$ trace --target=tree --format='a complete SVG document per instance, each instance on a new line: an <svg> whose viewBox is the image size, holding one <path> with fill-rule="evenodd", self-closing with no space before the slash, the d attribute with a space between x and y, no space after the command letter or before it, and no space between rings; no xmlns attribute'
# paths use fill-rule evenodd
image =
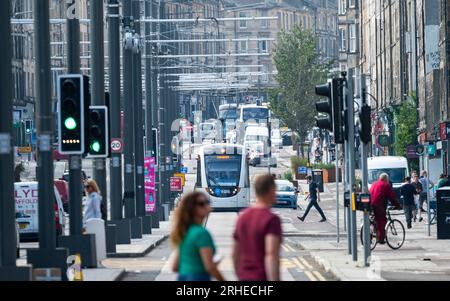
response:
<svg viewBox="0 0 450 301"><path fill-rule="evenodd" d="M332 62L323 62L317 49L317 37L309 31L305 30L300 26L296 26L289 32L281 31L274 51L274 62L278 72L276 77L279 87L269 91L270 107L274 115L281 119L288 127L298 134L301 143L304 142L309 130L314 126L316 112L315 107L315 102L318 98L315 94L315 86L322 83L326 82Z"/></svg>
<svg viewBox="0 0 450 301"><path fill-rule="evenodd" d="M407 98L400 106L397 114L395 114L396 135L395 136L394 148L396 155L401 156L406 156L406 151L408 146L415 144L417 137L417 110L414 96L412 96Z"/></svg>

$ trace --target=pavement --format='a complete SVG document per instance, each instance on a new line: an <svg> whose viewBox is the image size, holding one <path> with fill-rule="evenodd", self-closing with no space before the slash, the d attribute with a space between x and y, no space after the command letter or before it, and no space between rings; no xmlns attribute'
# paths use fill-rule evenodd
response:
<svg viewBox="0 0 450 301"><path fill-rule="evenodd" d="M370 267L364 267L363 260L363 251L359 235L359 226L357 235L358 247L358 260L354 262L348 252L348 242L343 220L344 212L343 201L339 204L340 220L339 228L341 233L341 241L337 242L336 188L336 184L325 184L325 191L321 195L322 202L320 203L328 219L327 223L320 224L308 222L301 224L302 237L295 238L295 245L309 252L312 258L328 272L332 273L337 278L344 281L380 281L387 280L391 281L400 280L433 281L450 281L450 242L445 240L437 240L436 233L436 225L431 225L431 236L428 236L428 228L426 221L419 223L413 223L413 228L406 230L406 237L404 245L398 250L392 250L386 245L377 245L370 258ZM401 211L394 217L406 225L404 216ZM357 218L358 224L362 224L362 213L358 211ZM300 182L301 191L307 191L306 182ZM314 233L310 233L309 237L305 234L311 227L317 229ZM314 219L320 216L313 210ZM328 231L328 235L322 235ZM343 196L339 198L343 200Z"/></svg>

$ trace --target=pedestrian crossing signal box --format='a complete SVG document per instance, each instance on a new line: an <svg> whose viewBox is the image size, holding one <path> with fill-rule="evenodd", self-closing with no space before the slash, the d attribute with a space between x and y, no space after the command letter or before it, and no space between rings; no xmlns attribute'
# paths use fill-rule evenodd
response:
<svg viewBox="0 0 450 301"><path fill-rule="evenodd" d="M370 194L359 194L355 193L354 196L354 208L359 211L363 211L367 212L370 211L371 207L370 202L371 204L371 198Z"/></svg>

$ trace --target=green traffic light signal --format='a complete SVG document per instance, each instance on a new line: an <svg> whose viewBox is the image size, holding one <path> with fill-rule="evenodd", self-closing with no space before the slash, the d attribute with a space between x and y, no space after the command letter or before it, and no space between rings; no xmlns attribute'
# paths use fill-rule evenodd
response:
<svg viewBox="0 0 450 301"><path fill-rule="evenodd" d="M100 142L96 141L93 141L91 145L91 150L96 153L99 153L101 149L101 145Z"/></svg>
<svg viewBox="0 0 450 301"><path fill-rule="evenodd" d="M76 120L72 117L67 117L69 118L66 118L64 122L64 127L65 125L66 129L71 130L75 130L77 128L77 124Z"/></svg>

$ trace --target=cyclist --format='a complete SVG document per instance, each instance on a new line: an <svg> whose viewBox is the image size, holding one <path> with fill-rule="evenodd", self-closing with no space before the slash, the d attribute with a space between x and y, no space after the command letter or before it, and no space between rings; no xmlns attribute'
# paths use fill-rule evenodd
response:
<svg viewBox="0 0 450 301"><path fill-rule="evenodd" d="M385 243L385 228L387 221L386 212L388 204L388 201L391 201L396 208L402 208L398 200L395 192L391 186L389 180L389 175L385 173L380 175L379 180L372 185L370 189L371 199L371 206L373 209L377 231L377 235L378 243L383 244Z"/></svg>

